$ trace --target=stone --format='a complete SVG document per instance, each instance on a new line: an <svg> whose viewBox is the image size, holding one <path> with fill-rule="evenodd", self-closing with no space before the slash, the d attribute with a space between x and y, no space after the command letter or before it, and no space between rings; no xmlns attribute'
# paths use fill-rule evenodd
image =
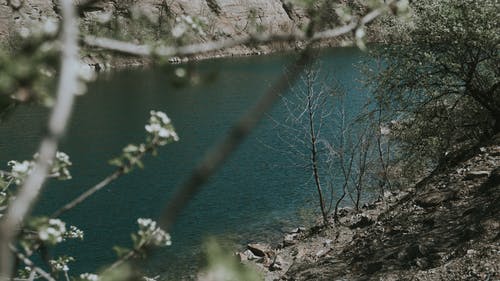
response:
<svg viewBox="0 0 500 281"><path fill-rule="evenodd" d="M490 176L490 172L486 171L471 171L467 172L464 179L467 180L471 180L484 177L488 177Z"/></svg>
<svg viewBox="0 0 500 281"><path fill-rule="evenodd" d="M293 229L289 232L293 234L294 233L302 233L306 231L306 228L304 227L298 227Z"/></svg>
<svg viewBox="0 0 500 281"><path fill-rule="evenodd" d="M284 238L283 243L285 247L293 245L297 243L297 239L298 235L296 234L288 234L284 236Z"/></svg>
<svg viewBox="0 0 500 281"><path fill-rule="evenodd" d="M326 239L323 243L323 244L325 247L330 246L333 242L334 241L330 239Z"/></svg>
<svg viewBox="0 0 500 281"><path fill-rule="evenodd" d="M271 271L278 271L283 269L283 264L284 264L283 260L280 256L276 255L272 263L270 264L269 269Z"/></svg>
<svg viewBox="0 0 500 281"><path fill-rule="evenodd" d="M256 243L254 244L249 244L247 245L247 249L251 251L255 256L260 257L265 257L267 252L270 250L268 245Z"/></svg>
<svg viewBox="0 0 500 281"><path fill-rule="evenodd" d="M182 61L182 59L178 57L172 57L168 59L168 62L172 64L180 64Z"/></svg>
<svg viewBox="0 0 500 281"><path fill-rule="evenodd" d="M22 4L23 3L19 0L10 0L10 4L12 8L18 10L20 7L21 9Z"/></svg>
<svg viewBox="0 0 500 281"><path fill-rule="evenodd" d="M435 191L424 194L417 199L415 201L416 204L421 207L431 207L436 206L455 197L455 193L453 192L442 192Z"/></svg>
<svg viewBox="0 0 500 281"><path fill-rule="evenodd" d="M321 257L327 254L331 249L329 248L325 249L322 249L315 253L317 254L315 254L316 258L317 258Z"/></svg>
<svg viewBox="0 0 500 281"><path fill-rule="evenodd" d="M466 252L468 256L472 256L478 253L477 252L477 251L472 249L468 249L470 250L466 250L468 251Z"/></svg>
<svg viewBox="0 0 500 281"><path fill-rule="evenodd" d="M258 256L257 256L251 251L247 249L244 253L243 251L243 255L247 257L245 258L248 260L260 260L263 258Z"/></svg>
<svg viewBox="0 0 500 281"><path fill-rule="evenodd" d="M359 228L363 228L373 224L375 222L364 214L358 214L360 215L353 216L352 219L351 224L349 227L352 229Z"/></svg>
<svg viewBox="0 0 500 281"><path fill-rule="evenodd" d="M338 216L342 217L346 216L355 212L354 208L350 207L343 207L338 210ZM367 205L366 202L364 206Z"/></svg>
<svg viewBox="0 0 500 281"><path fill-rule="evenodd" d="M249 260L248 256L245 253L237 252L236 255L239 261L242 262Z"/></svg>

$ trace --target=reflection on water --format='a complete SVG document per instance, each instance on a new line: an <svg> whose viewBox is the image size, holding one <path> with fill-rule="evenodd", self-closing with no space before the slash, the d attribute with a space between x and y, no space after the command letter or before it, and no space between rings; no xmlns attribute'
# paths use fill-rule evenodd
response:
<svg viewBox="0 0 500 281"><path fill-rule="evenodd" d="M139 143L144 135L144 125L151 109L165 111L173 121L181 140L162 149L157 157L145 159L145 170L138 170L124 176L63 217L68 223L76 225L85 231L85 240L81 242L69 242L55 251L77 257L72 268L78 272L94 272L101 266L114 260L113 245L130 246L130 233L135 230L137 217L157 217L174 188L185 178L208 147L218 140L236 118L257 100L277 77L282 74L292 56L274 56L206 61L188 67L197 73L202 83L191 87L181 87L180 80L172 84L172 71L179 65L153 70L133 70L116 73L89 86L89 93L78 99L68 134L60 149L71 155L73 180L64 182L49 182L35 212L48 215L114 170L106 162L118 154L127 143ZM156 252L148 270L152 274L160 272L170 276L196 266L198 259L194 258L204 237L212 235L226 235L232 243L242 243L279 237L283 230L301 223L300 210L306 210L315 199L308 171L297 165L288 165L282 154L270 147L280 145L272 122L265 120L195 198L181 216L171 233L173 246ZM19 108L7 122L0 125L0 161L30 158L37 146L47 114L46 110L32 106ZM362 53L353 49L336 49L327 52L321 57L323 74L333 74L349 90L349 110L357 111L365 97L356 85L360 75L352 65L362 59ZM275 119L282 118L285 110L278 104L271 114Z"/></svg>

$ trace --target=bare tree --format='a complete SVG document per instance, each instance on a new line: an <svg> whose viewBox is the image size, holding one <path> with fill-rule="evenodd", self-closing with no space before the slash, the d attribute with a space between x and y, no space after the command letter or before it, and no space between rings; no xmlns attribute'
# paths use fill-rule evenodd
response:
<svg viewBox="0 0 500 281"><path fill-rule="evenodd" d="M283 147L277 149L290 157L299 167L303 167L310 175L310 180L312 180L322 217L323 224L328 225L329 210L327 203L332 195L332 192L328 190L329 182L324 180L327 173L328 175L324 150L325 136L323 135L326 122L331 113L331 106L329 97L331 89L326 83L320 84L320 68L316 65L312 65L305 69L298 84L292 89L293 93L287 97L281 97L286 111L284 120L271 119L277 124L278 129L278 137Z"/></svg>
<svg viewBox="0 0 500 281"><path fill-rule="evenodd" d="M381 137L378 133L378 127L367 114L371 110L367 107L360 104L359 112L347 112L346 105L347 92L342 86L340 82L330 78L320 77L320 67L316 65L305 69L300 84L296 85L292 94L282 99L287 112L287 116L284 121L273 119L280 129L278 135L279 139L283 145L283 149L277 149L295 158L296 162L310 172L324 224L328 224L332 208L334 220L338 220L338 211L341 204L348 198L354 208L359 211L363 202L367 196L366 189L379 183L375 178L379 179L376 175L380 174L380 162L385 163L386 152L380 151L382 159L378 158L378 149L382 149ZM386 177L379 180L384 182Z"/></svg>

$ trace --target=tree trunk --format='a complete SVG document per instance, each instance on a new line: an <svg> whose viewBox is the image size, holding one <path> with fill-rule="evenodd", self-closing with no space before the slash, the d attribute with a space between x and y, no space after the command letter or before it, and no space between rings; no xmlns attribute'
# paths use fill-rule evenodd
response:
<svg viewBox="0 0 500 281"><path fill-rule="evenodd" d="M326 226L328 223L328 216L327 212L325 208L325 203L322 190L319 173L318 164L318 160L317 141L315 133L314 124L314 119L311 99L311 95L309 93L308 98L308 107L309 125L311 141L311 159L312 163L313 175L318 194L319 199L319 203L323 219L323 224Z"/></svg>

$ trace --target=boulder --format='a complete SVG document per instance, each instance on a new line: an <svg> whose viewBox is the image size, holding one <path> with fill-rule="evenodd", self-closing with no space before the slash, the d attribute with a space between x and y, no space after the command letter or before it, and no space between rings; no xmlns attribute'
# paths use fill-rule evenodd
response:
<svg viewBox="0 0 500 281"><path fill-rule="evenodd" d="M247 249L251 251L255 256L260 257L265 257L270 249L270 248L268 245L257 243L253 244L249 244L247 245Z"/></svg>
<svg viewBox="0 0 500 281"><path fill-rule="evenodd" d="M425 194L424 194L415 200L415 202L418 206L423 207L431 207L439 205L442 203L447 201L455 197L455 193L450 191L451 192L445 192L433 191Z"/></svg>
<svg viewBox="0 0 500 281"><path fill-rule="evenodd" d="M246 258L243 259L250 260L261 260L263 257L256 256L253 252L247 249L246 251L242 253Z"/></svg>
<svg viewBox="0 0 500 281"><path fill-rule="evenodd" d="M238 253L237 251L236 256L240 262L243 262L249 260L248 256L247 255L247 254L239 252Z"/></svg>
<svg viewBox="0 0 500 281"><path fill-rule="evenodd" d="M269 269L271 271L278 271L283 269L283 265L284 263L283 259L280 256L276 255L272 263L270 264Z"/></svg>
<svg viewBox="0 0 500 281"><path fill-rule="evenodd" d="M306 231L306 228L304 227L298 227L293 229L289 232L292 234L297 233L302 233Z"/></svg>
<svg viewBox="0 0 500 281"><path fill-rule="evenodd" d="M288 234L284 236L284 238L283 243L285 247L293 245L297 243L298 234L294 233L295 234Z"/></svg>
<svg viewBox="0 0 500 281"><path fill-rule="evenodd" d="M488 177L490 176L490 172L488 171L471 171L467 172L464 179L467 180L472 180L477 178Z"/></svg>
<svg viewBox="0 0 500 281"><path fill-rule="evenodd" d="M363 228L373 224L374 222L372 219L367 216L363 214L359 214L352 217L350 228L352 229L359 228Z"/></svg>

